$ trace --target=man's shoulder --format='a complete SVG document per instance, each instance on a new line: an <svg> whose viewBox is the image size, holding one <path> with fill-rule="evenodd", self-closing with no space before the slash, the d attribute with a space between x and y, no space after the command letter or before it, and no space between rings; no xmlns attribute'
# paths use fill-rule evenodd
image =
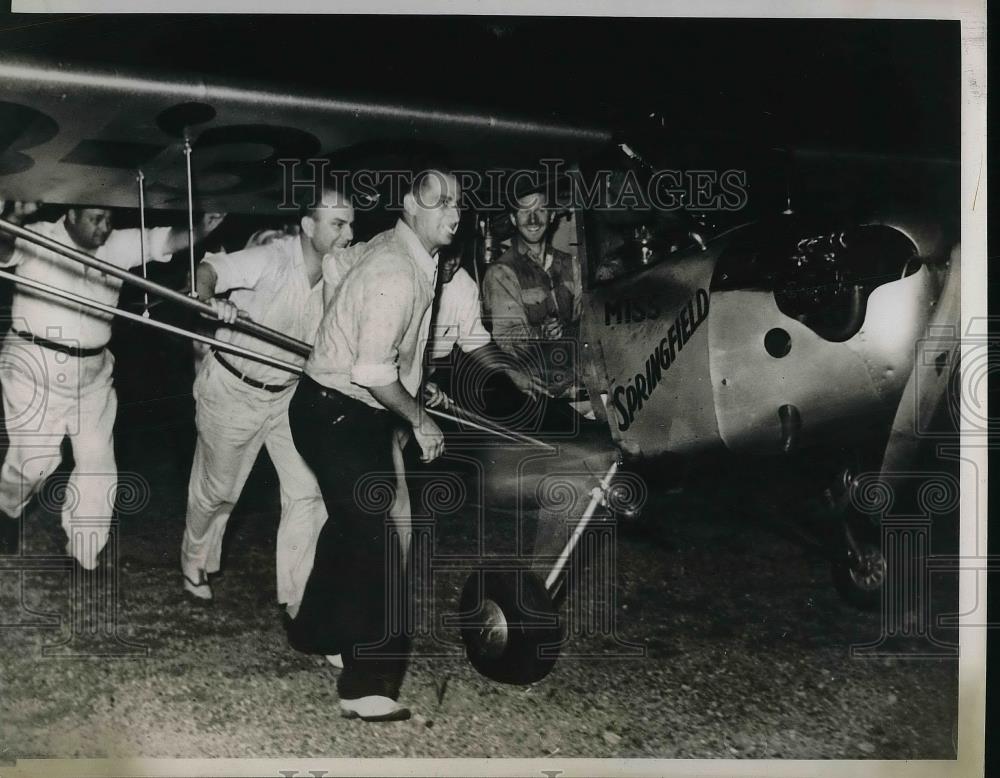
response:
<svg viewBox="0 0 1000 778"><path fill-rule="evenodd" d="M343 252L338 253L335 266L342 275L345 284L378 284L393 279L408 278L413 275L413 268L405 248L399 245L390 230L379 234L357 249L353 246Z"/></svg>
<svg viewBox="0 0 1000 778"><path fill-rule="evenodd" d="M300 239L294 236L283 237L264 244L248 246L231 252L221 252L210 256L206 255L205 260L241 262L248 262L266 260L278 263L284 260L291 261L295 258L295 247L294 242Z"/></svg>
<svg viewBox="0 0 1000 778"><path fill-rule="evenodd" d="M64 225L61 219L57 221L38 221L25 225L26 229L30 230L46 237L56 237ZM30 242L19 239L19 241L22 245L26 244L31 245Z"/></svg>
<svg viewBox="0 0 1000 778"><path fill-rule="evenodd" d="M378 234L366 244L358 260L358 265L369 268L370 272L409 268L410 263L409 251L405 243L400 240L393 229Z"/></svg>
<svg viewBox="0 0 1000 778"><path fill-rule="evenodd" d="M498 259L493 262L491 266L493 267L501 265L511 265L517 262L520 258L520 254L515 245L511 245L502 253Z"/></svg>
<svg viewBox="0 0 1000 778"><path fill-rule="evenodd" d="M514 270L514 266L518 260L518 256L514 248L510 247L502 255L487 266L484 275L486 277L508 274Z"/></svg>
<svg viewBox="0 0 1000 778"><path fill-rule="evenodd" d="M17 238L14 247L15 254L10 258L13 263L29 262L37 257L48 262L55 260L62 261L58 254L23 238ZM26 229L63 244L74 247L73 243L63 226L63 219L56 221L38 221L24 225ZM90 252L96 254L100 252Z"/></svg>

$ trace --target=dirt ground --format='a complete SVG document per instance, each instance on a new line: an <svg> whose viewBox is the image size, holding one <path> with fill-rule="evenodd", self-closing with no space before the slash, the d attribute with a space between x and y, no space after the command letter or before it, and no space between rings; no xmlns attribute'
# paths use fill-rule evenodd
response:
<svg viewBox="0 0 1000 778"><path fill-rule="evenodd" d="M425 573L415 654L401 695L416 714L407 722L375 726L342 719L338 713L334 671L321 658L298 653L287 645L275 596L273 567L277 501L273 470L266 461L257 467L230 528L222 574L214 579L215 602L197 607L183 597L177 563L186 483L184 456L166 456L146 439L122 442L120 455L149 486L116 524L117 596L73 595L69 568L58 562L64 540L56 516L39 501L27 514L24 552L57 569L14 572L9 560L1 573L0 758L79 757L578 757L948 759L956 755L957 667L948 634L920 632L917 612L903 612L895 632L910 630L910 639L883 635L881 613L862 613L842 602L831 585L827 561L815 548L767 528L709 495L654 489L641 526L614 528L610 564L584 566L563 609L569 638L551 675L532 686L506 686L479 676L465 658L456 627L445 625L467 573L447 557L475 547L469 505L437 516L433 531L434 562ZM939 581L926 600L937 613L950 607L954 582Z"/></svg>

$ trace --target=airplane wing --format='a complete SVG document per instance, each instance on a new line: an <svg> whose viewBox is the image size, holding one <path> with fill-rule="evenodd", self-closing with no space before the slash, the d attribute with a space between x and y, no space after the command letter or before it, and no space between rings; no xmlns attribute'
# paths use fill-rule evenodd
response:
<svg viewBox="0 0 1000 778"><path fill-rule="evenodd" d="M575 156L610 139L605 129L564 125L552 121L405 105L375 100L359 101L274 87L262 88L192 77L95 68L6 56L0 59L0 198L136 208L138 201L136 177L140 169L146 181L146 207L153 209L187 209L186 138L190 140L195 209L250 213L277 213L286 173L279 160L330 159L330 168L355 170L374 154L383 162L418 158L443 149L452 165L481 171L491 166L537 166L540 157ZM295 177L309 177L311 172L300 165Z"/></svg>

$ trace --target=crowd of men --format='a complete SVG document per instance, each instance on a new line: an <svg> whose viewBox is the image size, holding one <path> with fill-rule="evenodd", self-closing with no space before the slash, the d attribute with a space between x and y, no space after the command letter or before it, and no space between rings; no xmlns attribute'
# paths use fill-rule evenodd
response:
<svg viewBox="0 0 1000 778"><path fill-rule="evenodd" d="M453 351L503 377L510 389L530 396L557 395L573 383L563 365L555 376L536 357L538 348L575 335L581 306L581 271L575 257L551 247L552 218L543 193L531 191L512 200L510 218L515 230L509 250L486 267L481 288L449 250L459 229L461 193L456 178L442 167L416 171L395 226L353 246L354 209L347 193L328 188L302 211L296 229L255 236L243 251L206 255L195 271L194 291L217 314L219 342L291 363L300 373L214 348L202 359L194 384L197 434L180 555L184 591L196 600L212 600L211 576L218 571L225 528L262 446L278 472L281 510L276 547L277 595L286 610L289 640L296 649L324 655L341 670L337 684L343 715L369 721L398 720L411 714L398 700L408 653L407 636L389 629L392 607L400 608L403 576L391 560L405 560L409 541L404 449L416 445L422 462L437 460L445 448L444 434L424 406L446 407L452 402L443 367L430 381L428 371L448 363ZM110 314L18 285L0 358L0 378L9 444L0 473L0 527L3 553L18 553L23 510L61 460L61 443L68 435L75 464L67 492L76 496L61 514L69 554L84 571L95 569L107 540L116 498L117 474L112 435L116 412ZM114 230L109 209L72 207L56 222L35 221L35 204L4 203L3 218L124 269L166 259L189 244L188 229ZM0 231L0 267L106 305L117 304L122 281L28 241ZM396 472L395 497L386 520L377 520L355 497L355 487L368 473ZM243 331L239 320L248 319L313 346L307 359ZM216 228L223 217L209 213L190 235L200 241ZM398 555L385 553L391 543L399 544ZM40 367L25 371L25 359Z"/></svg>

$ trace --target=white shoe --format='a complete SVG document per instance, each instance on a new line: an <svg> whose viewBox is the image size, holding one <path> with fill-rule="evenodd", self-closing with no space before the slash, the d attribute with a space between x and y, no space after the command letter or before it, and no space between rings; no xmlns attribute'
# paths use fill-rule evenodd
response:
<svg viewBox="0 0 1000 778"><path fill-rule="evenodd" d="M341 670L345 667L340 653L335 655L325 655L326 661L335 668Z"/></svg>
<svg viewBox="0 0 1000 778"><path fill-rule="evenodd" d="M213 596L211 588L208 582L207 575L204 570L198 570L193 577L186 571L184 571L184 590L197 599L208 601L212 600Z"/></svg>
<svg viewBox="0 0 1000 778"><path fill-rule="evenodd" d="M340 699L340 706L343 718L360 718L364 721L399 721L409 719L411 714L409 709L388 697L376 695L372 695L354 699Z"/></svg>
<svg viewBox="0 0 1000 778"><path fill-rule="evenodd" d="M73 557L82 569L89 572L95 570L98 565L98 561L97 557L100 552L100 550L95 554L92 553L88 554L84 552L89 548L82 538L75 545L73 539L68 539L65 547L67 556ZM80 548L81 553L78 556L75 549Z"/></svg>

